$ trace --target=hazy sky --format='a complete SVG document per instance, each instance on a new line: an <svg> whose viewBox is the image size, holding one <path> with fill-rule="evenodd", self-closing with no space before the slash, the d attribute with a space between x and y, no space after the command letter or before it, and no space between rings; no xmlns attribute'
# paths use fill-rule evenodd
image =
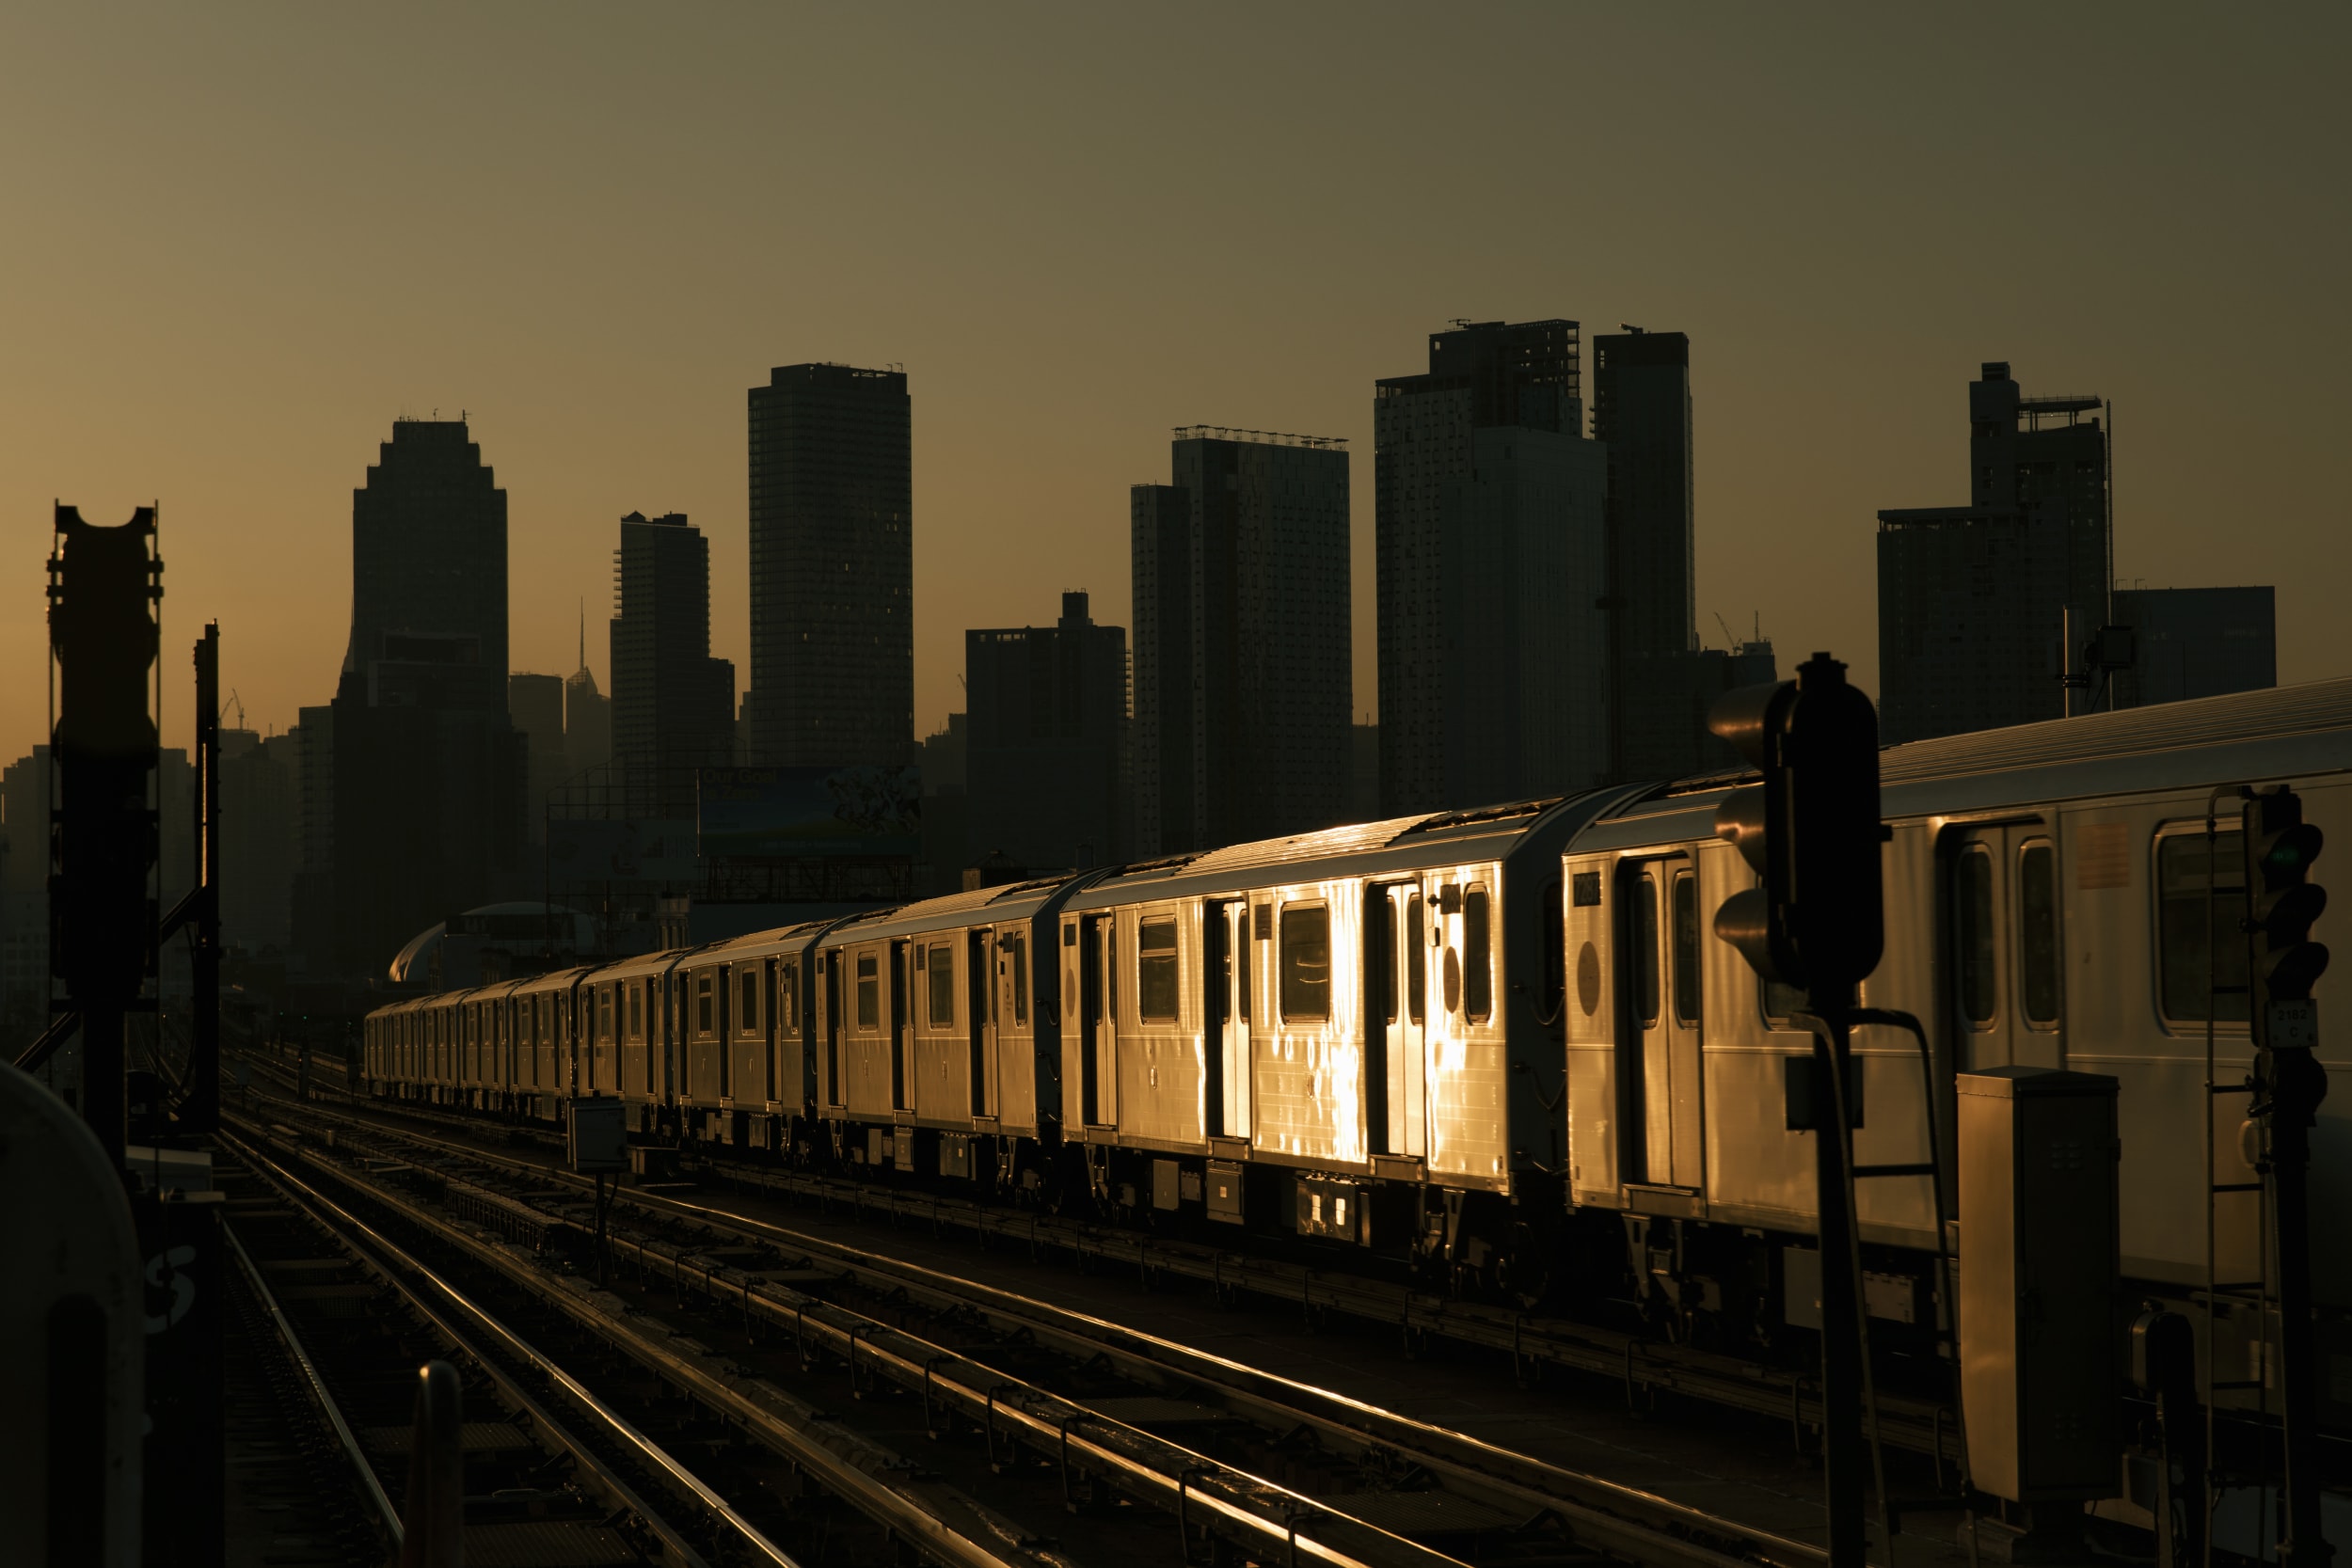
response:
<svg viewBox="0 0 2352 1568"><path fill-rule="evenodd" d="M1090 589L1099 620L1127 621L1127 485L1167 477L1168 428L1196 421L1349 437L1354 454L1357 710L1373 709L1371 386L1423 368L1425 334L1456 317L1628 322L1691 334L1695 391L1700 630L1760 622L1789 663L1827 646L1875 686L1874 511L1966 499L1964 387L1982 359L2009 358L2028 393L2100 392L2117 403L2116 566L2151 585L2276 582L2282 680L2348 674L2345 451L2352 8L1243 6L1153 7L21 6L0 19L0 757L22 754L45 727L43 572L54 497L110 524L151 498L164 507L167 743L188 743L190 645L208 617L223 623L225 679L258 729L330 697L348 626L350 498L396 415L466 412L509 498L516 667L568 672L583 597L600 682L619 515L682 509L712 537L714 649L747 674L745 388L783 362L904 363L914 401L917 733L957 706L963 629L1050 621L1061 589Z"/></svg>

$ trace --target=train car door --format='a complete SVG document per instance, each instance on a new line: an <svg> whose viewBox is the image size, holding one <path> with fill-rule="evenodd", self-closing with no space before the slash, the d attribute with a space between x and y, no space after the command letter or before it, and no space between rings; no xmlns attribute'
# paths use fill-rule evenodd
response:
<svg viewBox="0 0 2352 1568"><path fill-rule="evenodd" d="M1628 895L1619 903L1629 971L1623 1038L1636 1047L1620 1080L1629 1100L1623 1121L1629 1139L1639 1138L1639 1152L1628 1150L1622 1167L1628 1181L1696 1193L1704 1186L1702 1074L1702 910L1696 867L1689 858L1680 856L1635 863L1627 869Z"/></svg>
<svg viewBox="0 0 2352 1568"><path fill-rule="evenodd" d="M994 1113L1007 1127L1034 1127L1057 1108L1040 1102L1041 1068L1035 1042L1035 1024L1030 1015L1033 978L1029 951L1031 927L1025 924L1007 927L995 936L997 983L993 1022ZM1052 956L1050 945L1044 958L1050 963Z"/></svg>
<svg viewBox="0 0 2352 1568"><path fill-rule="evenodd" d="M1248 1137L1250 1129L1249 985L1251 951L1248 903L1235 900L1208 903L1203 910L1203 984L1207 1082L1205 1095L1210 1136Z"/></svg>
<svg viewBox="0 0 2352 1568"><path fill-rule="evenodd" d="M2039 821L1966 828L1950 839L1946 912L1952 981L1949 990L1957 1070L1966 1071L2003 1066L2063 1067L2062 977L2058 870L2055 835Z"/></svg>
<svg viewBox="0 0 2352 1568"><path fill-rule="evenodd" d="M891 1027L891 1052L890 1073L893 1110L911 1111L910 1080L913 1069L914 1038L914 1011L908 992L912 980L908 956L909 942L901 939L889 943Z"/></svg>
<svg viewBox="0 0 2352 1568"><path fill-rule="evenodd" d="M1369 1028L1375 1036L1377 1114L1369 1127L1375 1151L1417 1157L1426 1155L1426 1029L1428 944L1424 896L1418 883L1374 886L1367 900L1367 974L1370 982Z"/></svg>
<svg viewBox="0 0 2352 1568"><path fill-rule="evenodd" d="M1078 948L1081 1026L1075 1042L1079 1052L1081 1114L1083 1126L1115 1126L1116 1062L1115 915L1089 915L1080 921Z"/></svg>
<svg viewBox="0 0 2352 1568"><path fill-rule="evenodd" d="M975 1117L992 1115L998 1103L996 1031L997 1023L993 1003L992 934L984 928L970 931L966 937L965 1001L970 1112Z"/></svg>

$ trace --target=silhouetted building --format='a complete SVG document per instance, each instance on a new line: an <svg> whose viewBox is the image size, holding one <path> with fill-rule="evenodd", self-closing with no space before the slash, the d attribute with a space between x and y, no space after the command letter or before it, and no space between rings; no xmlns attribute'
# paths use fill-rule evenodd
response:
<svg viewBox="0 0 2352 1568"><path fill-rule="evenodd" d="M1152 856L1322 828L1343 818L1347 800L1351 704L1348 457L1340 440L1200 427L1179 428L1172 443L1172 484L1134 486L1131 504L1135 635L1133 758L1135 772L1134 853Z"/></svg>
<svg viewBox="0 0 2352 1568"><path fill-rule="evenodd" d="M707 542L682 513L651 518L634 511L621 519L621 542L615 553L617 611L611 624L612 753L621 769L630 816L684 817L696 815L696 769L733 764L734 668L709 655L709 565Z"/></svg>
<svg viewBox="0 0 2352 1568"><path fill-rule="evenodd" d="M2274 588L2262 586L2118 590L2113 594L2113 621L2134 632L2133 666L2113 673L2115 707L2138 706L2267 688L2277 684Z"/></svg>
<svg viewBox="0 0 2352 1568"><path fill-rule="evenodd" d="M1607 453L1583 436L1578 323L1473 324L1430 336L1428 373L1379 381L1375 408L1382 812L1394 815L1564 792L1597 783L1606 766L1605 626L1602 614Z"/></svg>
<svg viewBox="0 0 2352 1568"><path fill-rule="evenodd" d="M462 421L402 420L354 500L354 615L350 643L334 705L334 819L358 829L335 834L336 961L349 974L380 974L417 929L495 896L520 870L527 763L522 741L507 720L507 502Z"/></svg>
<svg viewBox="0 0 2352 1568"><path fill-rule="evenodd" d="M749 390L751 663L748 704L755 762L776 767L906 763L914 738L910 404L904 372L827 364L775 368L770 385Z"/></svg>
<svg viewBox="0 0 2352 1568"><path fill-rule="evenodd" d="M926 893L934 895L959 891L963 870L985 847L971 845L967 760L969 729L966 712L948 713L943 728L925 737L917 746L921 790L922 861Z"/></svg>
<svg viewBox="0 0 2352 1568"><path fill-rule="evenodd" d="M299 853L299 773L296 738L291 734L263 737L245 729L221 730L221 918L224 944L255 953L289 948L293 933L293 891Z"/></svg>
<svg viewBox="0 0 2352 1568"><path fill-rule="evenodd" d="M11 1053L29 1043L49 1022L50 974L48 884L50 859L53 772L49 746L41 745L0 771L0 1030Z"/></svg>
<svg viewBox="0 0 2352 1568"><path fill-rule="evenodd" d="M1621 778L1628 781L1661 780L1703 774L1744 766L1737 750L1707 729L1708 715L1717 698L1733 689L1778 680L1773 646L1767 639L1742 641L1731 649L1700 649L1677 655L1652 656L1642 662L1637 673L1639 701L1629 705L1619 729Z"/></svg>
<svg viewBox="0 0 2352 1568"><path fill-rule="evenodd" d="M1092 623L1087 593L1063 593L1060 620L1053 626L967 630L965 648L968 725L969 847L977 854L994 852L1025 869L1088 867L1124 859L1126 781L1123 765L1128 718L1127 659L1124 629Z"/></svg>
<svg viewBox="0 0 2352 1568"><path fill-rule="evenodd" d="M306 968L322 973L334 969L336 925L334 895L335 845L335 777L334 708L325 705L301 707L293 731L297 784L296 862L292 898L293 951Z"/></svg>
<svg viewBox="0 0 2352 1568"><path fill-rule="evenodd" d="M1881 511L1878 542L1882 736L1890 744L2060 717L2064 711L2061 649L2065 609L2077 606L2088 627L2106 623L2112 566L2107 438L2097 396L2023 397L2005 362L1988 362L1970 389L1970 502L1967 506Z"/></svg>
<svg viewBox="0 0 2352 1568"><path fill-rule="evenodd" d="M606 768L613 759L612 699L600 693L595 677L584 657L584 628L580 666L564 681L564 750L568 779L578 785L584 774Z"/></svg>
<svg viewBox="0 0 2352 1568"><path fill-rule="evenodd" d="M1769 646L1756 649L1701 650L1696 634L1692 407L1687 335L1631 328L1594 338L1594 436L1608 451L1607 588L1604 596L1609 630L1611 779L1663 778L1707 770L1731 755L1705 728L1705 706L1728 680L1739 685L1743 672L1772 668Z"/></svg>
<svg viewBox="0 0 2352 1568"><path fill-rule="evenodd" d="M524 738L527 752L526 840L533 845L543 842L549 797L570 773L565 749L564 719L564 678L560 675L518 673L510 676L508 684L509 721Z"/></svg>

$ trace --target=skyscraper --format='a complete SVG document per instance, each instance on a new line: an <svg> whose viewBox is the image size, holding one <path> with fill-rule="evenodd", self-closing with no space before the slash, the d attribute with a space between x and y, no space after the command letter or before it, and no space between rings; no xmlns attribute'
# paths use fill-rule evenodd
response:
<svg viewBox="0 0 2352 1568"><path fill-rule="evenodd" d="M2112 562L2107 436L2095 412L2105 405L2097 395L2024 398L2006 362L1986 362L1970 388L1970 502L1967 506L1890 510L1877 514L1882 734L1890 744L2059 717L2064 712L2061 650L2065 609L2075 606L2088 627L2106 623Z"/></svg>
<svg viewBox="0 0 2352 1568"><path fill-rule="evenodd" d="M1131 497L1135 637L1135 851L1168 853L1311 830L1343 819L1348 784L1351 705L1348 469L1343 442L1198 426L1178 428L1172 445L1172 483L1135 485Z"/></svg>
<svg viewBox="0 0 2352 1568"><path fill-rule="evenodd" d="M905 373L829 364L775 368L769 385L749 389L751 614L750 701L753 761L780 766L904 763L913 746L911 416Z"/></svg>
<svg viewBox="0 0 2352 1568"><path fill-rule="evenodd" d="M506 499L462 421L402 420L354 498L354 618L332 722L334 821L365 827L333 835L337 959L349 973L378 973L412 935L446 916L495 897L519 874L526 760L507 716Z"/></svg>
<svg viewBox="0 0 2352 1568"><path fill-rule="evenodd" d="M610 796L600 773L591 777L592 770L607 769L614 755L611 697L601 692L586 659L583 608L579 667L564 682L564 745L568 782L566 795L583 800L592 796L602 801Z"/></svg>
<svg viewBox="0 0 2352 1568"><path fill-rule="evenodd" d="M681 513L650 519L635 511L621 519L619 545L615 552L617 612L611 623L612 752L622 768L631 816L683 817L695 814L695 769L732 764L735 672L731 663L709 655L709 565L707 542Z"/></svg>
<svg viewBox="0 0 2352 1568"><path fill-rule="evenodd" d="M1128 718L1127 650L1124 629L1092 623L1087 593L1064 593L1059 620L1051 626L966 632L968 836L975 856L996 852L1024 868L1086 867L1123 858L1125 847L1125 750Z"/></svg>
<svg viewBox="0 0 2352 1568"><path fill-rule="evenodd" d="M1603 610L1608 453L1583 436L1579 325L1569 320L1470 324L1430 336L1427 373L1380 380L1375 403L1381 800L1384 812L1400 814L1562 792L1597 783L1606 766L1606 641Z"/></svg>

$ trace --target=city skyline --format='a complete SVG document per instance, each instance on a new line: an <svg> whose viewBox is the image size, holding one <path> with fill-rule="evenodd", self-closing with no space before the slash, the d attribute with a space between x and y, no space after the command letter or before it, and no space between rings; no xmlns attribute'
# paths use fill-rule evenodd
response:
<svg viewBox="0 0 2352 1568"><path fill-rule="evenodd" d="M1158 472L1157 431L1194 421L1331 433L1371 451L1371 388L1452 317L1670 324L1698 345L1698 634L1761 622L1784 650L1832 647L1875 689L1874 512L1943 490L1956 425L1948 387L1986 359L2027 365L2038 388L2096 388L2116 401L2118 578L2155 585L2277 582L2281 681L2344 673L2321 607L2348 566L2337 552L2297 564L2344 520L2326 463L2343 395L2327 376L2348 325L2317 259L2340 251L2344 213L2306 194L2342 184L2341 108L2288 78L2332 55L2343 19L2285 14L2223 37L2174 22L2120 40L2087 19L2039 19L2035 62L1900 18L1827 37L1731 17L1708 27L1498 12L1469 24L1348 33L1311 79L1280 69L1322 49L1321 28L1281 18L1231 87L1231 126L1143 131L1086 71L1130 56L1133 24L1097 21L1054 40L1055 95L916 177L917 216L858 225L880 189L936 155L976 73L1019 84L1023 28L1000 42L954 24L890 56L907 123L787 182L793 201L745 198L801 120L877 82L874 40L854 24L581 24L562 82L501 71L530 47L529 29L485 18L435 121L418 122L394 88L412 43L326 20L296 28L342 96L311 102L250 21L160 21L135 39L46 19L22 24L9 121L42 161L19 207L71 244L4 263L11 352L0 393L15 436L0 455L0 545L18 564L0 608L0 654L38 673L43 616L35 584L53 496L104 522L161 500L167 645L217 616L225 676L257 728L282 731L325 693L350 624L346 498L392 415L467 414L513 499L512 670L568 672L580 597L604 605L611 516L647 495L694 515L713 542L713 655L749 669L742 390L787 362L903 363L915 386L914 731L955 710L962 632L1020 617L1027 583L1089 591L1102 622L1127 626L1125 487ZM1469 41L1523 57L1677 51L1682 75L1659 138L1572 174L1514 152L1465 170L1461 149L1521 144L1623 111L1634 90L1599 76L1547 109L1502 91L1459 130L1404 132L1367 115L1405 81L1452 80ZM1136 249L1065 189L1120 204L1227 177L1249 234ZM596 227L676 227L682 281L580 250L530 190L608 180ZM613 85L638 71L721 85L661 131L660 159L594 129ZM2037 267L1999 277L1931 237L1997 190L2005 225L2032 232ZM1375 711L1370 483L1353 493L1354 710ZM1417 203L1518 191L1502 245L1395 220ZM762 61L842 68L799 110L729 101ZM40 740L47 701L37 675L0 690L0 752L21 756ZM167 140L187 115L186 65L258 107ZM103 74L139 106L103 135L34 131L72 121ZM506 112L509 100L593 135L539 157ZM372 251L344 237L381 190L414 220ZM2112 148L2090 190L2046 143L2096 129ZM1119 88L1155 103L1184 78L1183 44ZM433 262L440 226L487 225L465 263ZM194 207L169 182L198 166L230 172ZM188 744L185 695L167 682L165 744ZM1271 172L1305 160L1339 171L1319 190ZM1892 90L1897 69L1932 46L1940 69ZM671 182L671 164L727 149L707 173ZM551 243L576 254L555 279L534 259ZM2222 293L2221 277L2255 275L2258 295ZM963 213L967 244L934 225Z"/></svg>

